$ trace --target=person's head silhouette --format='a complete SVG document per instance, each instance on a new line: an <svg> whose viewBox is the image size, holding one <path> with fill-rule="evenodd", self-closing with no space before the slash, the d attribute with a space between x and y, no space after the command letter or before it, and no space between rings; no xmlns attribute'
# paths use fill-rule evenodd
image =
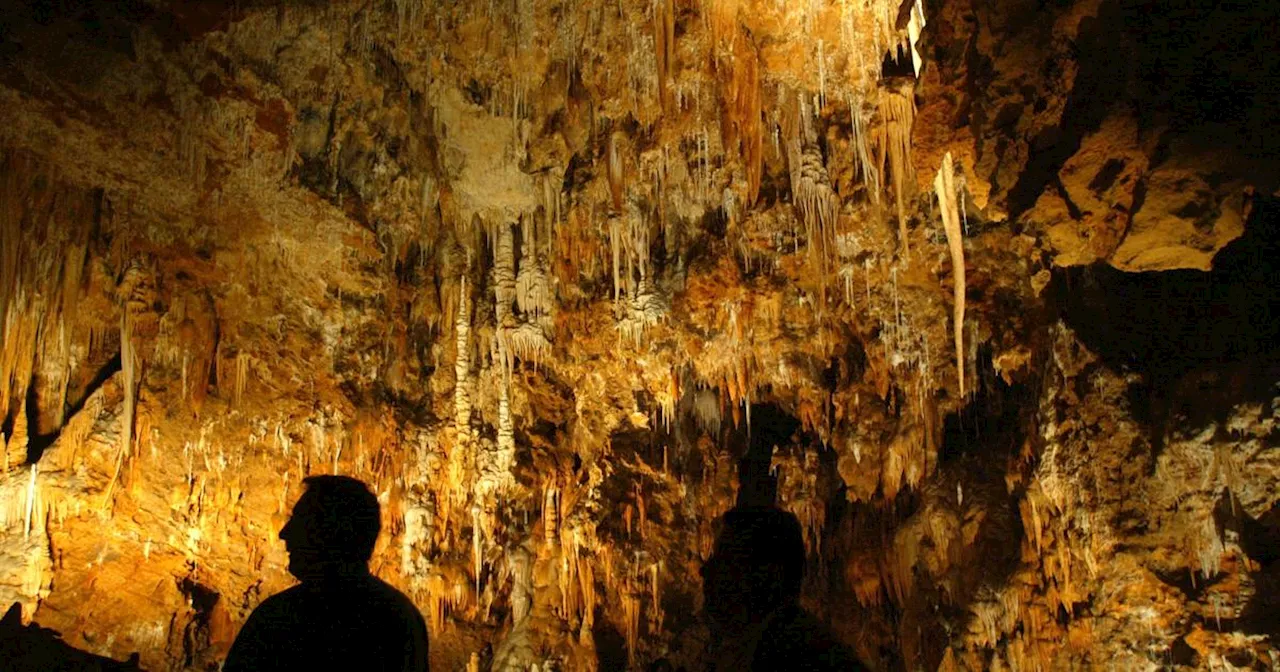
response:
<svg viewBox="0 0 1280 672"><path fill-rule="evenodd" d="M799 522L793 514L774 507L743 507L731 510L724 515L721 529L712 555L702 568L705 609L712 627L728 630L736 630L759 621L779 607L798 600L805 568L805 548Z"/></svg>
<svg viewBox="0 0 1280 672"><path fill-rule="evenodd" d="M305 490L294 506L292 516L280 533L289 553L289 571L302 582L267 598L254 610L238 634L222 668L226 672L258 672L262 670L402 670L406 672L426 672L429 667L429 642L425 622L415 604L400 591L371 574L368 567L380 530L380 507L376 497L363 482L349 477L327 475L304 478Z"/></svg>
<svg viewBox="0 0 1280 672"><path fill-rule="evenodd" d="M295 504L292 516L279 534L290 556L289 571L300 580L307 581L366 572L380 529L380 507L377 499L364 483L354 478L332 475L306 477L303 482L307 489Z"/></svg>

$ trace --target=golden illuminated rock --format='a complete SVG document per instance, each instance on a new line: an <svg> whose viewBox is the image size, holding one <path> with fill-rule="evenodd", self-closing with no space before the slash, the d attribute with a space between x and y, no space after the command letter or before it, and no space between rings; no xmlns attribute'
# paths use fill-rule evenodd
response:
<svg viewBox="0 0 1280 672"><path fill-rule="evenodd" d="M701 617L702 575L722 514L739 502L774 502L799 518L809 558L803 602L874 670L1272 669L1280 619L1280 450L1277 446L1280 176L1266 4L1157 8L1122 0L1044 2L684 0L261 3L257 2L6 3L0 22L0 608L16 603L22 637L155 670L216 669L251 610L292 582L279 532L307 474L342 473L368 482L385 515L371 570L415 600L429 625L434 670L705 669L710 643Z"/></svg>

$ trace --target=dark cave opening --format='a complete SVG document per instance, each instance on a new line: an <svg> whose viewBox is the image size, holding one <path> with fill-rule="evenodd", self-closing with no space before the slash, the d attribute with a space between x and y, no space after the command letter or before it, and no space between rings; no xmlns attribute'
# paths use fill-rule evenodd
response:
<svg viewBox="0 0 1280 672"><path fill-rule="evenodd" d="M1143 381L1131 389L1134 410L1161 435L1175 417L1183 428L1197 428L1221 419L1230 408L1243 401L1267 401L1280 374L1280 287L1274 280L1280 276L1280 198L1257 196L1243 235L1217 253L1212 271L1177 270L1129 274L1101 264L1056 269L1045 293L1061 318L1104 363L1115 370L1137 372Z"/></svg>
<svg viewBox="0 0 1280 672"><path fill-rule="evenodd" d="M746 447L739 462L739 488L737 506L771 506L777 503L777 480L771 471L774 450L779 447L786 447L796 439L800 424L799 420L787 413L777 403L751 404L749 427L745 424L737 428L736 435L731 440L734 445Z"/></svg>
<svg viewBox="0 0 1280 672"><path fill-rule="evenodd" d="M990 462L1008 457L1020 448L1028 425L1027 410L1033 409L1038 391L1035 386L1023 381L1008 382L994 369L990 345L979 346L976 367L978 385L965 405L957 412L948 414L944 421L942 442L938 455L939 467L943 469L966 458L978 461ZM998 471L1006 465L991 464Z"/></svg>
<svg viewBox="0 0 1280 672"><path fill-rule="evenodd" d="M98 370L90 380L80 398L68 404L64 414L65 418L72 418L83 408L89 397L114 375L121 371L121 355L117 351ZM33 464L39 461L47 448L53 445L62 431L62 426L45 433L32 432L28 438L27 457L28 461ZM36 428L35 417L39 412L39 400L36 393L37 386L33 384L29 387L26 402L26 412L28 416L28 427Z"/></svg>

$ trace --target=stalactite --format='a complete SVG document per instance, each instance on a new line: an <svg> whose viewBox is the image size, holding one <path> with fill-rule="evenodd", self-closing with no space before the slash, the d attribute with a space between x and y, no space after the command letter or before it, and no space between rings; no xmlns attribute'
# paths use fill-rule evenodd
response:
<svg viewBox="0 0 1280 672"><path fill-rule="evenodd" d="M620 595L624 620L624 637L627 645L628 661L629 667L635 667L639 637L641 617L641 601L640 596L632 587L626 587Z"/></svg>
<svg viewBox="0 0 1280 672"><path fill-rule="evenodd" d="M826 106L827 101L826 88L826 62L824 44L824 40L820 38L817 41L817 65L819 85L819 90L817 106L815 111L820 113Z"/></svg>
<svg viewBox="0 0 1280 672"><path fill-rule="evenodd" d="M668 300L654 284L649 272L650 226L647 218L633 207L625 218L611 217L609 238L613 262L616 325L620 338L639 344L646 330L662 321L668 312Z"/></svg>
<svg viewBox="0 0 1280 672"><path fill-rule="evenodd" d="M638 525L637 527L642 541L647 537L647 512L645 500L643 493L638 484L635 485L635 497L638 519Z"/></svg>
<svg viewBox="0 0 1280 672"><path fill-rule="evenodd" d="M659 587L659 572L660 568L659 564L655 563L649 567L650 581L650 597L651 605L649 617L649 632L653 633L657 633L662 631L665 618L665 612L661 607L661 603Z"/></svg>
<svg viewBox="0 0 1280 672"><path fill-rule="evenodd" d="M132 321L127 304L122 311L120 321L121 363L123 378L124 399L121 417L120 442L115 461L114 472L104 494L103 507L109 509L114 488L120 477L124 462L130 458L136 409L137 377L139 362L135 349Z"/></svg>
<svg viewBox="0 0 1280 672"><path fill-rule="evenodd" d="M799 165L792 171L792 188L795 200L806 228L808 244L820 278L825 282L828 275L827 269L834 264L836 257L836 227L841 201L830 185L829 177L821 155L816 146L811 145L793 153Z"/></svg>
<svg viewBox="0 0 1280 672"><path fill-rule="evenodd" d="M560 541L560 489L552 484L545 484L543 490L543 506L542 508L544 545L551 546Z"/></svg>
<svg viewBox="0 0 1280 672"><path fill-rule="evenodd" d="M241 350L236 355L233 374L232 395L232 404L237 407L241 406L245 391L247 387L251 357L247 352Z"/></svg>
<svg viewBox="0 0 1280 672"><path fill-rule="evenodd" d="M609 217L609 241L611 256L611 266L613 286L613 297L616 304L622 296L621 271L621 252L622 240L620 228L620 222L618 217Z"/></svg>
<svg viewBox="0 0 1280 672"><path fill-rule="evenodd" d="M549 353L554 326L555 299L544 266L543 257L536 253L538 245L533 233L535 226L532 218L527 218L523 230L527 232L522 248L525 252L521 260L514 284L516 307L519 313L517 326L506 329L505 338L511 357L538 361Z"/></svg>
<svg viewBox="0 0 1280 672"><path fill-rule="evenodd" d="M732 61L731 72L726 91L726 114L731 122L726 125L735 131L732 140L739 142L747 183L745 206L749 207L755 203L758 197L763 173L763 133L761 91L758 57L755 49L746 36L740 36L735 42L735 53ZM734 141L729 141L725 146L734 146Z"/></svg>
<svg viewBox="0 0 1280 672"><path fill-rule="evenodd" d="M879 204L882 190L881 174L877 166L872 160L868 145L871 140L863 113L863 101L860 95L851 94L848 99L851 120L852 140L855 149L854 154L854 161L858 174L861 174L868 193L873 203Z"/></svg>
<svg viewBox="0 0 1280 672"><path fill-rule="evenodd" d="M652 17L655 52L655 59L657 66L660 104L665 111L670 108L670 94L668 82L671 76L675 60L675 10L673 0L654 0L652 7Z"/></svg>
<svg viewBox="0 0 1280 672"><path fill-rule="evenodd" d="M499 339L503 338L503 328L511 326L511 310L516 298L515 280L516 278L514 252L514 242L511 224L501 223L490 229L490 233L493 249L493 277L496 319L499 330Z"/></svg>
<svg viewBox="0 0 1280 672"><path fill-rule="evenodd" d="M619 131L615 131L609 137L607 149L607 176L614 212L622 211L625 188L625 176L621 145L625 142L623 134Z"/></svg>
<svg viewBox="0 0 1280 672"><path fill-rule="evenodd" d="M934 185L939 202L944 229L952 259L954 290L954 336L960 397L965 397L965 358L963 346L963 330L965 310L965 268L962 231L957 205L958 195L954 181L954 169L952 155L948 152L944 157L942 165L935 178Z"/></svg>
<svg viewBox="0 0 1280 672"><path fill-rule="evenodd" d="M476 595L480 595L480 587L483 568L483 560L484 530L482 524L484 513L479 503L475 503L471 509L472 536L471 550L473 578Z"/></svg>
<svg viewBox="0 0 1280 672"><path fill-rule="evenodd" d="M37 479L39 468L39 464L32 464L30 468L30 475L25 499L26 505L25 505L23 533L24 539L29 538L32 529L33 515L36 509L37 487Z"/></svg>
<svg viewBox="0 0 1280 672"><path fill-rule="evenodd" d="M80 292L88 256L88 237L97 200L93 195L63 185L56 175L47 173L40 164L21 154L12 154L0 162L4 177L0 185L0 421L14 422L21 401L35 395L38 409L19 437L15 431L0 440L7 443L5 454L7 460L25 448L26 436L56 431L64 422L63 412L72 364L72 337L78 324Z"/></svg>
<svg viewBox="0 0 1280 672"><path fill-rule="evenodd" d="M721 122L722 145L726 151L737 150L746 180L745 207L749 207L757 201L763 170L763 130L759 55L751 37L739 22L739 0L709 0L704 6L704 17L708 23L713 44L721 96L723 118Z"/></svg>
<svg viewBox="0 0 1280 672"><path fill-rule="evenodd" d="M584 638L590 635L594 621L597 600L593 566L589 563L580 563L578 573L582 602L581 632Z"/></svg>
<svg viewBox="0 0 1280 672"><path fill-rule="evenodd" d="M909 48L915 75L919 77L923 61L917 45L922 30L926 24L923 7L921 0L912 0L912 4L907 28L909 44Z"/></svg>
<svg viewBox="0 0 1280 672"><path fill-rule="evenodd" d="M480 480L476 488L481 496L490 497L505 492L514 486L512 471L515 463L515 450L514 427L510 407L510 396L511 376L509 368L503 367L499 374L501 378L498 385L499 389L498 420L496 443L496 450L484 450L485 462L480 465Z"/></svg>
<svg viewBox="0 0 1280 672"><path fill-rule="evenodd" d="M466 445L471 441L471 413L472 403L470 393L470 340L471 320L467 281L464 275L460 280L455 327L455 392L454 396L455 428L459 444Z"/></svg>
<svg viewBox="0 0 1280 672"><path fill-rule="evenodd" d="M909 251L906 223L907 217L907 202L914 195L916 177L911 155L911 139L915 116L914 85L910 82L903 82L891 88L880 88L878 106L881 124L877 133L876 152L877 158L875 162L881 175L885 172L886 162L894 190L899 224L899 247L904 253Z"/></svg>

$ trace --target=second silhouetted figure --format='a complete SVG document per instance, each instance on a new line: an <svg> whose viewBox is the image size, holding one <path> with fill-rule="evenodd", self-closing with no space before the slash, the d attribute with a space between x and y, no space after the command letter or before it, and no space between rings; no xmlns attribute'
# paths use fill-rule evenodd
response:
<svg viewBox="0 0 1280 672"><path fill-rule="evenodd" d="M376 498L360 480L339 476L313 476L304 480L307 489L294 507L293 515L280 533L289 553L289 570L301 583L265 600L254 610L234 643L223 668L225 672L289 670L367 670L419 672L428 670L428 639L424 620L415 606L401 592L370 574L368 566L380 528L380 508Z"/></svg>

